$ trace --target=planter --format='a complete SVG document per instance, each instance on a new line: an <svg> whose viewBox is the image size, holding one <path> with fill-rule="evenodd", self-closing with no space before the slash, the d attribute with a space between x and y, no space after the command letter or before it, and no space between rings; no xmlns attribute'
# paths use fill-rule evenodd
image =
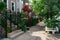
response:
<svg viewBox="0 0 60 40"><path fill-rule="evenodd" d="M58 27L54 28L51 28L45 27L45 31L48 32L52 32L54 35L54 33L59 31L59 28Z"/></svg>

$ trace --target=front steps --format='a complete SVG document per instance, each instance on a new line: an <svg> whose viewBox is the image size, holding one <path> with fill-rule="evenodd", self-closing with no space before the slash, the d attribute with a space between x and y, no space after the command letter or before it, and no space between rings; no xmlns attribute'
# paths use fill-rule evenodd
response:
<svg viewBox="0 0 60 40"><path fill-rule="evenodd" d="M17 30L11 33L8 33L8 38L15 38L23 34L24 32L20 30Z"/></svg>

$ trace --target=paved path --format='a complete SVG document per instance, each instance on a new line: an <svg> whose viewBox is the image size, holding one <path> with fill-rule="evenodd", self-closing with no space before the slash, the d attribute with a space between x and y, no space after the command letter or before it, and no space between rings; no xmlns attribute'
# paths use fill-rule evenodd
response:
<svg viewBox="0 0 60 40"><path fill-rule="evenodd" d="M49 34L44 31L44 27L40 26L41 25L45 23L42 22L42 24L40 23L37 25L32 27L29 31L15 39L13 40L60 40L60 35L57 35Z"/></svg>
<svg viewBox="0 0 60 40"><path fill-rule="evenodd" d="M31 27L29 31L20 36L19 36L16 38L11 40L60 40L60 35L57 35L49 34L44 31L44 27L40 26L40 22L38 25Z"/></svg>
<svg viewBox="0 0 60 40"><path fill-rule="evenodd" d="M34 31L38 31L37 27L33 26L35 27L33 27L27 32L13 40L41 40L41 38L37 36L34 36L32 35Z"/></svg>

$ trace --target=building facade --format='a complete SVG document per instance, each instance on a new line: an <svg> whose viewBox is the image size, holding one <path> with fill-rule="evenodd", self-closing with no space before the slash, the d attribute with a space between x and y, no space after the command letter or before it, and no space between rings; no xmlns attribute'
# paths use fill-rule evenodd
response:
<svg viewBox="0 0 60 40"><path fill-rule="evenodd" d="M22 8L25 3L28 3L29 5L29 0L0 0L1 1L5 2L7 6L7 10L10 10L15 12L20 11L21 11Z"/></svg>
<svg viewBox="0 0 60 40"><path fill-rule="evenodd" d="M23 0L23 4L28 3L29 3L29 0Z"/></svg>
<svg viewBox="0 0 60 40"><path fill-rule="evenodd" d="M7 6L7 10L10 10L15 12L20 11L21 11L21 10L23 6L23 1L21 0L0 0L1 1L5 2Z"/></svg>

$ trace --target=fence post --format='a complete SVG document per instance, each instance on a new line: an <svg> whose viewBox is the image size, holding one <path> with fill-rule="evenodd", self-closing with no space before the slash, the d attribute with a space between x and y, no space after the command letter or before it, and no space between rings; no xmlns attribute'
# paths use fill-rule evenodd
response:
<svg viewBox="0 0 60 40"><path fill-rule="evenodd" d="M6 30L5 36L7 39L7 10L5 13L5 32Z"/></svg>
<svg viewBox="0 0 60 40"><path fill-rule="evenodd" d="M10 13L10 30L11 28L10 32L12 32L12 13Z"/></svg>

